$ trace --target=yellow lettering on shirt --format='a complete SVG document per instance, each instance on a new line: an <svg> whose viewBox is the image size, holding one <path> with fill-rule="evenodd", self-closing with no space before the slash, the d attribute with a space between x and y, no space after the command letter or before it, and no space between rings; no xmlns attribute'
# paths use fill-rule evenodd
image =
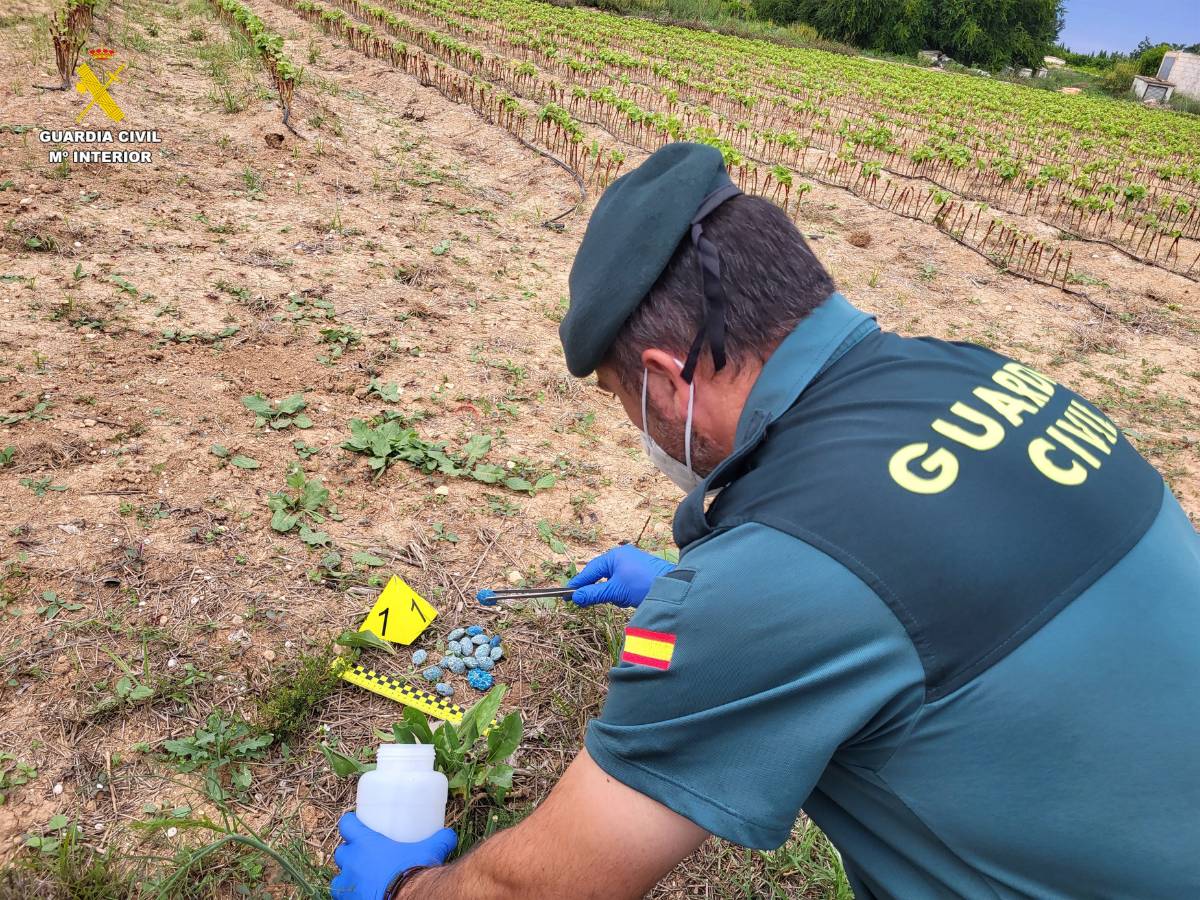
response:
<svg viewBox="0 0 1200 900"><path fill-rule="evenodd" d="M969 448L980 451L990 450L1002 442L1005 434L1003 426L994 419L961 402L956 402L950 409L950 413L968 422L979 426L984 430L980 433L969 431L960 426L939 418L931 424L931 428L936 432Z"/></svg>
<svg viewBox="0 0 1200 900"><path fill-rule="evenodd" d="M957 458L948 450L944 448L937 449L920 462L920 468L932 477L922 477L911 470L910 464L925 455L929 448L928 442L910 444L897 450L892 456L889 462L889 473L894 481L901 487L914 493L923 494L935 494L946 490L952 485L958 476L959 466Z"/></svg>
<svg viewBox="0 0 1200 900"><path fill-rule="evenodd" d="M980 386L973 390L974 396L983 401L1008 421L1012 425L1018 427L1023 424L1022 414L1037 413L1039 407L1027 401L995 389Z"/></svg>
<svg viewBox="0 0 1200 900"><path fill-rule="evenodd" d="M1047 435L1068 448L1078 457L1086 462L1094 468L1100 468L1100 460L1081 446L1075 441L1062 432L1057 426L1050 426L1047 430Z"/></svg>
<svg viewBox="0 0 1200 900"><path fill-rule="evenodd" d="M1110 442L1115 445L1119 434L1118 428L1105 417L1083 405L1077 400L1073 399L1068 407L1067 416L1083 417L1088 421L1094 423L1108 438Z"/></svg>
<svg viewBox="0 0 1200 900"><path fill-rule="evenodd" d="M947 416L935 419L929 426L933 432L964 447L985 453L1001 444L1007 435L1006 424L1018 429L1050 403L1058 388L1053 380L1020 362L1009 362L991 374L990 381L1004 390L985 384L972 388L972 398L986 405L995 416L959 400L952 405ZM1090 469L1099 469L1118 441L1119 429L1102 415L1073 398L1056 421L1028 443L1028 457L1038 472L1058 484L1072 486L1085 483ZM916 494L937 494L950 488L959 477L959 459L945 446L930 451L930 442L912 442L895 451L888 462L889 475L901 487Z"/></svg>
<svg viewBox="0 0 1200 900"><path fill-rule="evenodd" d="M1111 446L1102 435L1093 430L1094 425L1090 426L1084 421L1078 421L1071 418L1070 410L1054 424L1064 432L1080 439L1106 455L1111 455Z"/></svg>
<svg viewBox="0 0 1200 900"><path fill-rule="evenodd" d="M1026 381L1022 380L1014 374L1002 369L992 374L993 381L1013 393L1031 400L1040 408L1048 402L1050 394L1039 391Z"/></svg>
<svg viewBox="0 0 1200 900"><path fill-rule="evenodd" d="M1068 486L1073 486L1083 483L1087 477L1087 469L1075 459L1071 459L1070 466L1064 468L1054 463L1050 458L1049 454L1057 450L1056 446L1044 437L1039 437L1031 441L1028 448L1028 454L1036 469L1049 479L1057 483Z"/></svg>
<svg viewBox="0 0 1200 900"><path fill-rule="evenodd" d="M1029 367L1023 365L1014 361L1006 364L1002 367L1002 371L1007 371L1050 396L1054 393L1056 383L1047 377Z"/></svg>

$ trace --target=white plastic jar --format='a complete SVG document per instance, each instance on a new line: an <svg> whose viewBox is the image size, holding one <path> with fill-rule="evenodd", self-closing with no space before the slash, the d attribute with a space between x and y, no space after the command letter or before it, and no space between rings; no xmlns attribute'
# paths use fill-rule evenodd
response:
<svg viewBox="0 0 1200 900"><path fill-rule="evenodd" d="M417 842L429 837L444 826L449 781L443 773L434 770L435 751L431 744L380 744L377 754L377 769L362 774L357 785L356 815L364 825L398 842Z"/></svg>

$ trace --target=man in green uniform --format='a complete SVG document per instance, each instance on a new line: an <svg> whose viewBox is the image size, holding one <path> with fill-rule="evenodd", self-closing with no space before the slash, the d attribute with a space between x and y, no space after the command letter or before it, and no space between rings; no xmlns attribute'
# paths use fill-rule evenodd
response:
<svg viewBox="0 0 1200 900"><path fill-rule="evenodd" d="M526 820L444 867L453 831L410 845L394 844L345 816L334 896L362 898L630 898L640 896L711 833L754 849L781 846L802 808L838 846L858 898L1196 897L1200 883L1200 540L1162 480L1100 411L1050 377L980 347L890 335L841 296L784 213L762 199L740 195L712 147L669 144L608 189L597 206L571 272L571 307L560 328L568 368L618 396L656 465L687 493L675 516L679 566L621 546L590 563L573 582L577 603L611 602L635 608L601 718L589 725L584 748L545 802Z"/></svg>

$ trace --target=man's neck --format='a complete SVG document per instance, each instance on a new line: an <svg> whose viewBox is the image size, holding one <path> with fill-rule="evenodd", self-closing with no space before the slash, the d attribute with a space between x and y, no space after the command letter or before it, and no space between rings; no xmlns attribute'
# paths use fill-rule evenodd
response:
<svg viewBox="0 0 1200 900"><path fill-rule="evenodd" d="M697 415L702 414L699 406L703 401L704 431L710 438L722 458L732 453L739 420L752 390L763 368L763 364L754 361L746 364L734 374L724 377L718 376L697 389ZM701 401L702 393L706 398Z"/></svg>

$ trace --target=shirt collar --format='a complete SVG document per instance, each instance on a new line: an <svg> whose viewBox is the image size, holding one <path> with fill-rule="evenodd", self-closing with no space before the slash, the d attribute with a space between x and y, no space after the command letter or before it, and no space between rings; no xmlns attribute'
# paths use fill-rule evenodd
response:
<svg viewBox="0 0 1200 900"><path fill-rule="evenodd" d="M762 430L789 409L817 375L832 364L867 335L879 329L874 317L856 308L841 293L834 293L802 320L769 357L751 390L741 414L735 434L734 447L738 448L752 440L756 441Z"/></svg>
<svg viewBox="0 0 1200 900"><path fill-rule="evenodd" d="M724 487L729 473L760 444L769 425L785 413L815 378L861 340L879 328L873 317L857 309L839 293L834 293L800 322L769 357L753 386L739 419L732 453L707 476L699 487L689 493L677 509L674 524L674 535L677 545L682 549L709 532L705 511L706 493Z"/></svg>

